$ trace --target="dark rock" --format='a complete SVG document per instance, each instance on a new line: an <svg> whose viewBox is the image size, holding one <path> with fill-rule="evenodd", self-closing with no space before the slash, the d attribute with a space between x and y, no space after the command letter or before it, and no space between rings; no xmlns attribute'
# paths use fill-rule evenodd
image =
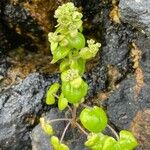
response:
<svg viewBox="0 0 150 150"><path fill-rule="evenodd" d="M143 72L144 76L144 81L148 84L150 85L150 40L149 38L144 36L145 35L140 34L139 36L138 34L138 38L136 42L138 46L142 53L141 59L140 62Z"/></svg>
<svg viewBox="0 0 150 150"><path fill-rule="evenodd" d="M101 67L100 64L95 67L89 72L85 74L85 77L89 86L88 97L92 97L93 96L97 93L106 89L107 75L107 68L105 67Z"/></svg>
<svg viewBox="0 0 150 150"><path fill-rule="evenodd" d="M5 77L7 73L7 71L9 64L7 61L7 57L1 52L0 53L0 76L3 77L1 76Z"/></svg>
<svg viewBox="0 0 150 150"><path fill-rule="evenodd" d="M0 147L3 149L19 150L22 149L30 149L31 145L30 139L29 136L29 132L36 122L36 118L41 112L39 111L42 111L43 107L42 101L44 100L46 88L54 82L58 81L58 76L56 75L52 77L47 78L37 73L35 73L30 75L21 83L20 84L8 89L9 90L5 90L0 93Z"/></svg>
<svg viewBox="0 0 150 150"><path fill-rule="evenodd" d="M145 150L144 146L145 147L149 147L149 139L150 135L148 125L149 127L149 119L146 119L147 115L147 113L145 118L143 118L144 112L142 111L146 111L148 114L150 110L150 95L149 91L150 91L150 85L145 83L141 89L137 96L137 94L135 89L136 81L132 78L128 78L130 79L125 80L120 84L118 89L112 93L109 99L108 100L107 113L108 111L109 120L115 125L117 129L121 130L122 129L126 129L131 130L139 142L142 149L140 150ZM148 145L145 145L146 142Z"/></svg>
<svg viewBox="0 0 150 150"><path fill-rule="evenodd" d="M148 0L120 0L119 5L120 12L121 18L123 22L128 23L137 28L143 30L149 37L150 35L150 1Z"/></svg>
<svg viewBox="0 0 150 150"><path fill-rule="evenodd" d="M107 25L105 25L105 29L103 33L105 41L103 44L103 45L101 53L102 57L101 60L103 65L109 65L117 67L119 71L122 75L122 78L125 77L127 73L131 72L131 62L129 54L130 50L129 46L130 44L133 39L134 35L131 29L122 25L118 26L116 25L112 25L107 23Z"/></svg>
<svg viewBox="0 0 150 150"><path fill-rule="evenodd" d="M125 80L120 84L118 89L112 93L108 101L107 111L109 118L110 121L119 129L128 129L130 126L130 124L133 119L139 108L138 101L134 99L134 90L133 88L135 84L135 80L132 78Z"/></svg>
<svg viewBox="0 0 150 150"><path fill-rule="evenodd" d="M131 128L132 131L138 140L139 142L139 146L140 144L139 149L142 150L148 150L150 147L150 141L149 143L150 135L150 125L149 127L150 121L150 109L144 109L146 110L139 111L136 115L132 123Z"/></svg>
<svg viewBox="0 0 150 150"><path fill-rule="evenodd" d="M33 129L33 130L31 134L32 144L32 149L35 150L52 150L52 146L51 146L49 138L51 138L45 134L43 130L42 131L40 124ZM75 129L71 128L69 128L66 133L64 139L63 143L67 144L71 150L86 150L88 149L84 147L84 143L86 140L86 136L79 132ZM52 108L44 117L46 122L48 122L53 119L62 118L66 117L64 112L60 112L57 108ZM59 122L55 122L52 124L56 135L60 138L61 135L67 123L68 122L60 121Z"/></svg>

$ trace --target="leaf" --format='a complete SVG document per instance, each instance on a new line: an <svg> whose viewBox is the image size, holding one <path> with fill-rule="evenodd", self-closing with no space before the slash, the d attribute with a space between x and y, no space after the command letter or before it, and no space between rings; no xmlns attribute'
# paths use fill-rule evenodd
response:
<svg viewBox="0 0 150 150"><path fill-rule="evenodd" d="M64 144L60 144L60 149L58 150L69 150L69 147L68 146Z"/></svg>
<svg viewBox="0 0 150 150"><path fill-rule="evenodd" d="M87 47L84 48L83 47L79 53L80 57L83 59L91 59L93 57L92 53L91 53L89 48Z"/></svg>
<svg viewBox="0 0 150 150"><path fill-rule="evenodd" d="M52 64L55 63L59 60L65 58L68 54L70 50L70 48L68 47L64 47L58 46L58 48L54 51L53 56L53 60L51 62Z"/></svg>
<svg viewBox="0 0 150 150"><path fill-rule="evenodd" d="M103 150L112 150L112 146L116 144L117 142L115 139L111 137L107 137L107 138L104 142L103 146ZM119 149L118 148L118 150L119 150Z"/></svg>
<svg viewBox="0 0 150 150"><path fill-rule="evenodd" d="M95 106L92 108L86 108L83 110L82 111L80 114L80 120L84 127L90 131L96 133L103 131L105 129L107 125L108 120L106 114L103 110L102 108Z"/></svg>
<svg viewBox="0 0 150 150"><path fill-rule="evenodd" d="M83 82L82 78L79 76L79 77L71 81L70 82L71 86L77 89L80 87Z"/></svg>
<svg viewBox="0 0 150 150"><path fill-rule="evenodd" d="M66 70L67 68L68 70L69 64L69 60L68 59L64 59L60 64L59 70L61 71L59 72L62 72Z"/></svg>
<svg viewBox="0 0 150 150"><path fill-rule="evenodd" d="M78 70L80 75L84 75L83 74L85 71L85 63L86 61L84 59L80 58L76 60L73 60L71 61L70 68Z"/></svg>
<svg viewBox="0 0 150 150"><path fill-rule="evenodd" d="M46 100L46 104L49 105L53 105L55 102L55 98L51 93L47 93Z"/></svg>
<svg viewBox="0 0 150 150"><path fill-rule="evenodd" d="M54 84L50 86L49 90L47 92L46 99L46 103L47 105L51 105L55 103L55 97L54 96L58 90L60 86L59 83L54 83Z"/></svg>
<svg viewBox="0 0 150 150"><path fill-rule="evenodd" d="M51 42L50 48L52 53L53 55L56 50L58 46L58 42Z"/></svg>
<svg viewBox="0 0 150 150"><path fill-rule="evenodd" d="M51 125L45 122L44 118L40 118L40 121L41 127L44 131L46 134L51 135L53 134L53 129Z"/></svg>
<svg viewBox="0 0 150 150"><path fill-rule="evenodd" d="M85 45L85 39L82 33L78 33L75 37L68 36L66 37L69 42L69 46L72 48L78 49L78 50L84 47Z"/></svg>
<svg viewBox="0 0 150 150"><path fill-rule="evenodd" d="M61 94L58 101L58 107L60 111L61 109L61 111L65 109L67 107L68 103L67 99L65 98L64 98L63 94Z"/></svg>
<svg viewBox="0 0 150 150"><path fill-rule="evenodd" d="M120 144L121 148L126 148L128 150L132 150L136 147L138 146L138 142L137 141L131 132L124 130L120 131L120 132L119 136L120 134L120 138L118 142Z"/></svg>

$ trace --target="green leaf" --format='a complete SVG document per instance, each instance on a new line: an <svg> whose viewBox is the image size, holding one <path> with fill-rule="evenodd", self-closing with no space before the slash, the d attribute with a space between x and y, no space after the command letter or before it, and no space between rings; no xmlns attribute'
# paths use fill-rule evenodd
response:
<svg viewBox="0 0 150 150"><path fill-rule="evenodd" d="M54 51L53 55L53 59L51 63L53 63L51 64L55 63L59 60L65 58L68 54L70 50L70 48L68 47L64 47L58 46L56 50Z"/></svg>
<svg viewBox="0 0 150 150"><path fill-rule="evenodd" d="M83 82L83 80L79 75L79 77L71 81L70 82L71 86L77 89L80 87Z"/></svg>
<svg viewBox="0 0 150 150"><path fill-rule="evenodd" d="M138 146L138 142L137 141L131 132L124 130L120 131L120 132L119 136L120 134L120 138L118 142L120 144L121 148L126 148L128 150L132 150L136 147Z"/></svg>
<svg viewBox="0 0 150 150"><path fill-rule="evenodd" d="M52 94L48 92L46 98L46 104L49 105L53 105L55 102L55 98Z"/></svg>
<svg viewBox="0 0 150 150"><path fill-rule="evenodd" d="M87 83L83 81L80 86L79 88L75 88L72 86L71 85L69 82L63 82L62 85L62 92L65 98L67 98L68 102L74 104L81 102L82 98L84 98L84 97L87 93L88 87Z"/></svg>
<svg viewBox="0 0 150 150"><path fill-rule="evenodd" d="M68 69L69 65L69 60L68 59L64 59L60 64L60 68L59 66L60 72L66 71L64 70Z"/></svg>
<svg viewBox="0 0 150 150"><path fill-rule="evenodd" d="M56 50L58 46L58 42L51 42L51 45L50 46L52 54L54 54L54 53Z"/></svg>
<svg viewBox="0 0 150 150"><path fill-rule="evenodd" d="M49 93L53 94L54 93L55 95L58 90L60 86L60 84L59 83L55 83L51 85L48 91Z"/></svg>
<svg viewBox="0 0 150 150"><path fill-rule="evenodd" d="M80 58L76 60L73 60L71 61L70 68L78 70L80 75L84 75L83 74L85 71L85 63L86 61L84 59Z"/></svg>
<svg viewBox="0 0 150 150"><path fill-rule="evenodd" d="M63 94L61 94L58 101L58 107L60 111L61 109L61 111L65 109L67 107L68 103L67 99L65 98L64 98Z"/></svg>
<svg viewBox="0 0 150 150"><path fill-rule="evenodd" d="M50 140L51 143L54 148L54 150L58 150L59 146L59 141L58 137L54 136L52 136Z"/></svg>
<svg viewBox="0 0 150 150"><path fill-rule="evenodd" d="M73 39L71 36L68 36L66 37L69 42L69 46L72 48L78 49L78 50L84 47L85 45L85 39L82 33L78 33L77 36L76 35Z"/></svg>
<svg viewBox="0 0 150 150"><path fill-rule="evenodd" d="M89 48L87 47L84 48L83 47L79 53L80 57L83 59L91 59L93 57L92 53L91 53Z"/></svg>
<svg viewBox="0 0 150 150"><path fill-rule="evenodd" d="M108 120L106 114L103 110L102 108L95 106L92 108L86 108L83 110L82 111L80 114L80 120L84 127L90 131L96 133L103 131L105 129L107 125Z"/></svg>
<svg viewBox="0 0 150 150"><path fill-rule="evenodd" d="M45 122L44 118L40 118L40 121L41 127L44 131L46 134L51 135L53 134L53 129L51 125Z"/></svg>
<svg viewBox="0 0 150 150"><path fill-rule="evenodd" d="M60 144L60 149L58 150L69 150L69 147L68 146L64 144Z"/></svg>
<svg viewBox="0 0 150 150"><path fill-rule="evenodd" d="M106 137L108 138L104 141L103 148L103 150L113 150L112 147L112 146L116 144L117 142L114 138L110 137ZM119 149L118 148L118 150L119 150Z"/></svg>
<svg viewBox="0 0 150 150"><path fill-rule="evenodd" d="M55 97L54 96L57 92L60 86L59 83L54 83L54 84L50 86L49 90L47 91L46 100L46 104L51 105L55 103Z"/></svg>
<svg viewBox="0 0 150 150"><path fill-rule="evenodd" d="M99 141L99 137L98 134L91 134L93 135L90 134L88 136L88 140L84 143L85 145L86 146L88 147L95 146L93 145Z"/></svg>

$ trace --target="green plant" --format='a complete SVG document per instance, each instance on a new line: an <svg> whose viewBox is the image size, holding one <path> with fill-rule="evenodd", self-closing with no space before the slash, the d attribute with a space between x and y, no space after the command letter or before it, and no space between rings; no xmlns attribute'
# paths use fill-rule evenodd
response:
<svg viewBox="0 0 150 150"><path fill-rule="evenodd" d="M59 61L60 63L61 81L61 85L58 83L54 83L49 89L47 93L46 100L47 105L51 105L55 103L55 98L59 99L58 100L58 107L61 111L68 107L72 115L72 118L60 118L51 120L49 124L45 122L43 118L40 118L41 126L45 132L49 135L53 135L53 129L51 124L56 121L68 121L68 123L64 130L64 131L60 140L55 136L51 136L51 143L55 150L67 150L69 149L66 145L62 143L66 131L70 125L78 128L87 136L87 140L84 145L94 150L132 150L137 146L137 142L133 135L128 131L122 130L119 135L115 131L112 127L107 124L108 120L106 114L102 108L95 106L92 108L83 104L85 97L88 91L88 86L86 82L82 77L85 71L85 67L86 61L95 57L101 45L100 43L96 43L93 39L87 41L87 47L86 44L84 35L82 33L82 13L78 12L78 9L71 3L67 3L59 6L55 13L54 17L57 18L57 24L55 32L50 32L48 35L52 56L53 54L53 59L51 63L55 63ZM107 135L105 135L101 132L107 127L113 132L116 137L116 139ZM79 123L76 114L77 108L82 105L86 107L81 111L79 119L82 124L82 127ZM61 93L60 96L57 95L59 88ZM82 128L85 127L91 133L89 133Z"/></svg>

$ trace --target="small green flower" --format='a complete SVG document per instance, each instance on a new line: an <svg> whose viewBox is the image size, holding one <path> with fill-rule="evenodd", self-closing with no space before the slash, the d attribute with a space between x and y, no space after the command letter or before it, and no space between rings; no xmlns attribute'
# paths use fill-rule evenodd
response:
<svg viewBox="0 0 150 150"><path fill-rule="evenodd" d="M87 40L88 46L89 47L86 47L82 48L79 54L80 54L81 58L86 59L90 59L96 56L97 52L98 52L100 47L101 47L101 44L99 43L95 43L95 42L92 38L91 40Z"/></svg>

